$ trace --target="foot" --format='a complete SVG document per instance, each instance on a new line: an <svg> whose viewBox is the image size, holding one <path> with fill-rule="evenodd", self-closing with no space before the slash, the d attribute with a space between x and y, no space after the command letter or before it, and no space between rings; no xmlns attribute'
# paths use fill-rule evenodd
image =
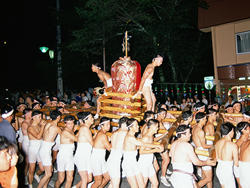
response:
<svg viewBox="0 0 250 188"><path fill-rule="evenodd" d="M166 177L162 176L161 177L161 183L166 186L169 187L171 186Z"/></svg>
<svg viewBox="0 0 250 188"><path fill-rule="evenodd" d="M54 166L53 172L56 173L57 173L57 170Z"/></svg>
<svg viewBox="0 0 250 188"><path fill-rule="evenodd" d="M99 114L95 114L94 119L98 119L99 118Z"/></svg>
<svg viewBox="0 0 250 188"><path fill-rule="evenodd" d="M40 182L40 178L35 172L34 179L39 183Z"/></svg>
<svg viewBox="0 0 250 188"><path fill-rule="evenodd" d="M26 185L30 184L28 182L28 178L29 177L25 176L25 185Z"/></svg>
<svg viewBox="0 0 250 188"><path fill-rule="evenodd" d="M167 169L167 174L170 174L170 176L173 172L171 170Z"/></svg>
<svg viewBox="0 0 250 188"><path fill-rule="evenodd" d="M51 180L48 185L53 188L54 188L55 184L56 183L52 180Z"/></svg>

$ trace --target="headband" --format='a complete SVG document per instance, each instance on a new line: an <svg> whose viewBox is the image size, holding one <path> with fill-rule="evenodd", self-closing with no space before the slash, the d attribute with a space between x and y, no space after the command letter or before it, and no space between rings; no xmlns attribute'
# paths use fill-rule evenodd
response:
<svg viewBox="0 0 250 188"><path fill-rule="evenodd" d="M2 113L2 118L6 119L7 117L11 116L14 111L13 108L10 112L3 114Z"/></svg>
<svg viewBox="0 0 250 188"><path fill-rule="evenodd" d="M176 136L180 134L186 133L186 130L181 132L176 133Z"/></svg>
<svg viewBox="0 0 250 188"><path fill-rule="evenodd" d="M200 107L196 107L197 110L199 110L204 107L206 106L204 105Z"/></svg>
<svg viewBox="0 0 250 188"><path fill-rule="evenodd" d="M107 122L110 122L110 120L107 120L99 124L101 126Z"/></svg>
<svg viewBox="0 0 250 188"><path fill-rule="evenodd" d="M88 119L88 117L92 114L90 114L83 119L84 120Z"/></svg>
<svg viewBox="0 0 250 188"><path fill-rule="evenodd" d="M250 118L250 116L244 113L243 116L246 118Z"/></svg>

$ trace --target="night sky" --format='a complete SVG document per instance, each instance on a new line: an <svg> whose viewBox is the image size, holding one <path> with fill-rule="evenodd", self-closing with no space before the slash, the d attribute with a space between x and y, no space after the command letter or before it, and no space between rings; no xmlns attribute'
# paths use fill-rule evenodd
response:
<svg viewBox="0 0 250 188"><path fill-rule="evenodd" d="M55 32L53 32L50 26L51 22L50 21L48 12L50 7L47 0L39 1L22 0L20 1L1 1L1 14L0 21L1 25L0 38L1 70L1 75L2 79L1 88L3 87L16 88L14 87L34 86L36 79L31 78L36 76L34 71L34 63L40 58L44 58L39 50L39 46L44 45L48 45L52 42L55 42ZM6 44L3 42L6 41Z"/></svg>

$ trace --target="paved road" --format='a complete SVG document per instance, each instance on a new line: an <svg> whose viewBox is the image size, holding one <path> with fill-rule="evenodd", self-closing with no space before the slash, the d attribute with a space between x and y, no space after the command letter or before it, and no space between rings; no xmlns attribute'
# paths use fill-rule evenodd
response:
<svg viewBox="0 0 250 188"><path fill-rule="evenodd" d="M24 186L23 174L22 172L23 166L22 164L18 166L19 174L19 187L26 187L28 186ZM130 187L128 183L126 178L122 178L121 181L121 188L126 188ZM214 176L213 181L213 188L220 188L220 185L218 180L216 176ZM80 177L76 169L75 172L73 185L75 185L80 179ZM57 173L53 173L53 177L51 179L51 184L52 184L56 181L57 177ZM159 187L162 188L167 188L167 187L163 185L160 181L160 172L158 173L159 179ZM33 182L33 187L36 188L38 184L37 183L35 179ZM161 159L158 159L159 164L160 166L161 160ZM149 183L147 187L150 187L150 183ZM49 188L53 188L53 186L49 186ZM185 186L182 187L185 188ZM215 175L215 170L214 173Z"/></svg>

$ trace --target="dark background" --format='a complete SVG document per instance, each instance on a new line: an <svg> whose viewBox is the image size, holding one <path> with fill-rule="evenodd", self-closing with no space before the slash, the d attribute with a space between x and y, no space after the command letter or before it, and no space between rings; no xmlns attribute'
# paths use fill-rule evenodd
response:
<svg viewBox="0 0 250 188"><path fill-rule="evenodd" d="M47 46L54 50L56 46L56 15L55 10L56 4L56 0L50 0L36 1L26 0L12 1L1 1L0 5L1 9L0 14L0 46L1 70L0 68L1 81L0 88L5 88L22 90L38 88L56 90L56 84L57 72L56 59L53 61L49 59L48 53L42 54L39 49L40 46ZM64 45L63 50L62 58L63 68L64 89L95 87L99 85L97 75L91 72L90 68L91 62L83 62L89 65L82 67L77 63L83 61L82 56L78 53L69 51ZM62 39L63 45L72 40L72 31L78 29L80 20L74 10L77 1L61 0L61 13L65 19L62 25ZM213 75L212 50L210 46L205 62L200 65L190 78L189 82L203 83L203 76ZM112 63L122 55L120 48L113 54L107 48L107 53L111 54L107 59L107 67L108 73ZM142 64L142 73L146 65L150 59L138 59L134 56L136 49L132 47L132 58L137 60ZM94 62L98 61L102 64L102 56L92 58ZM115 44L119 48L122 41L122 37L116 39L120 42ZM165 70L169 71L169 66L166 61ZM209 32L206 37L210 40ZM200 67L201 71L197 71ZM7 43L3 44L5 40ZM88 61L92 59L89 57Z"/></svg>

